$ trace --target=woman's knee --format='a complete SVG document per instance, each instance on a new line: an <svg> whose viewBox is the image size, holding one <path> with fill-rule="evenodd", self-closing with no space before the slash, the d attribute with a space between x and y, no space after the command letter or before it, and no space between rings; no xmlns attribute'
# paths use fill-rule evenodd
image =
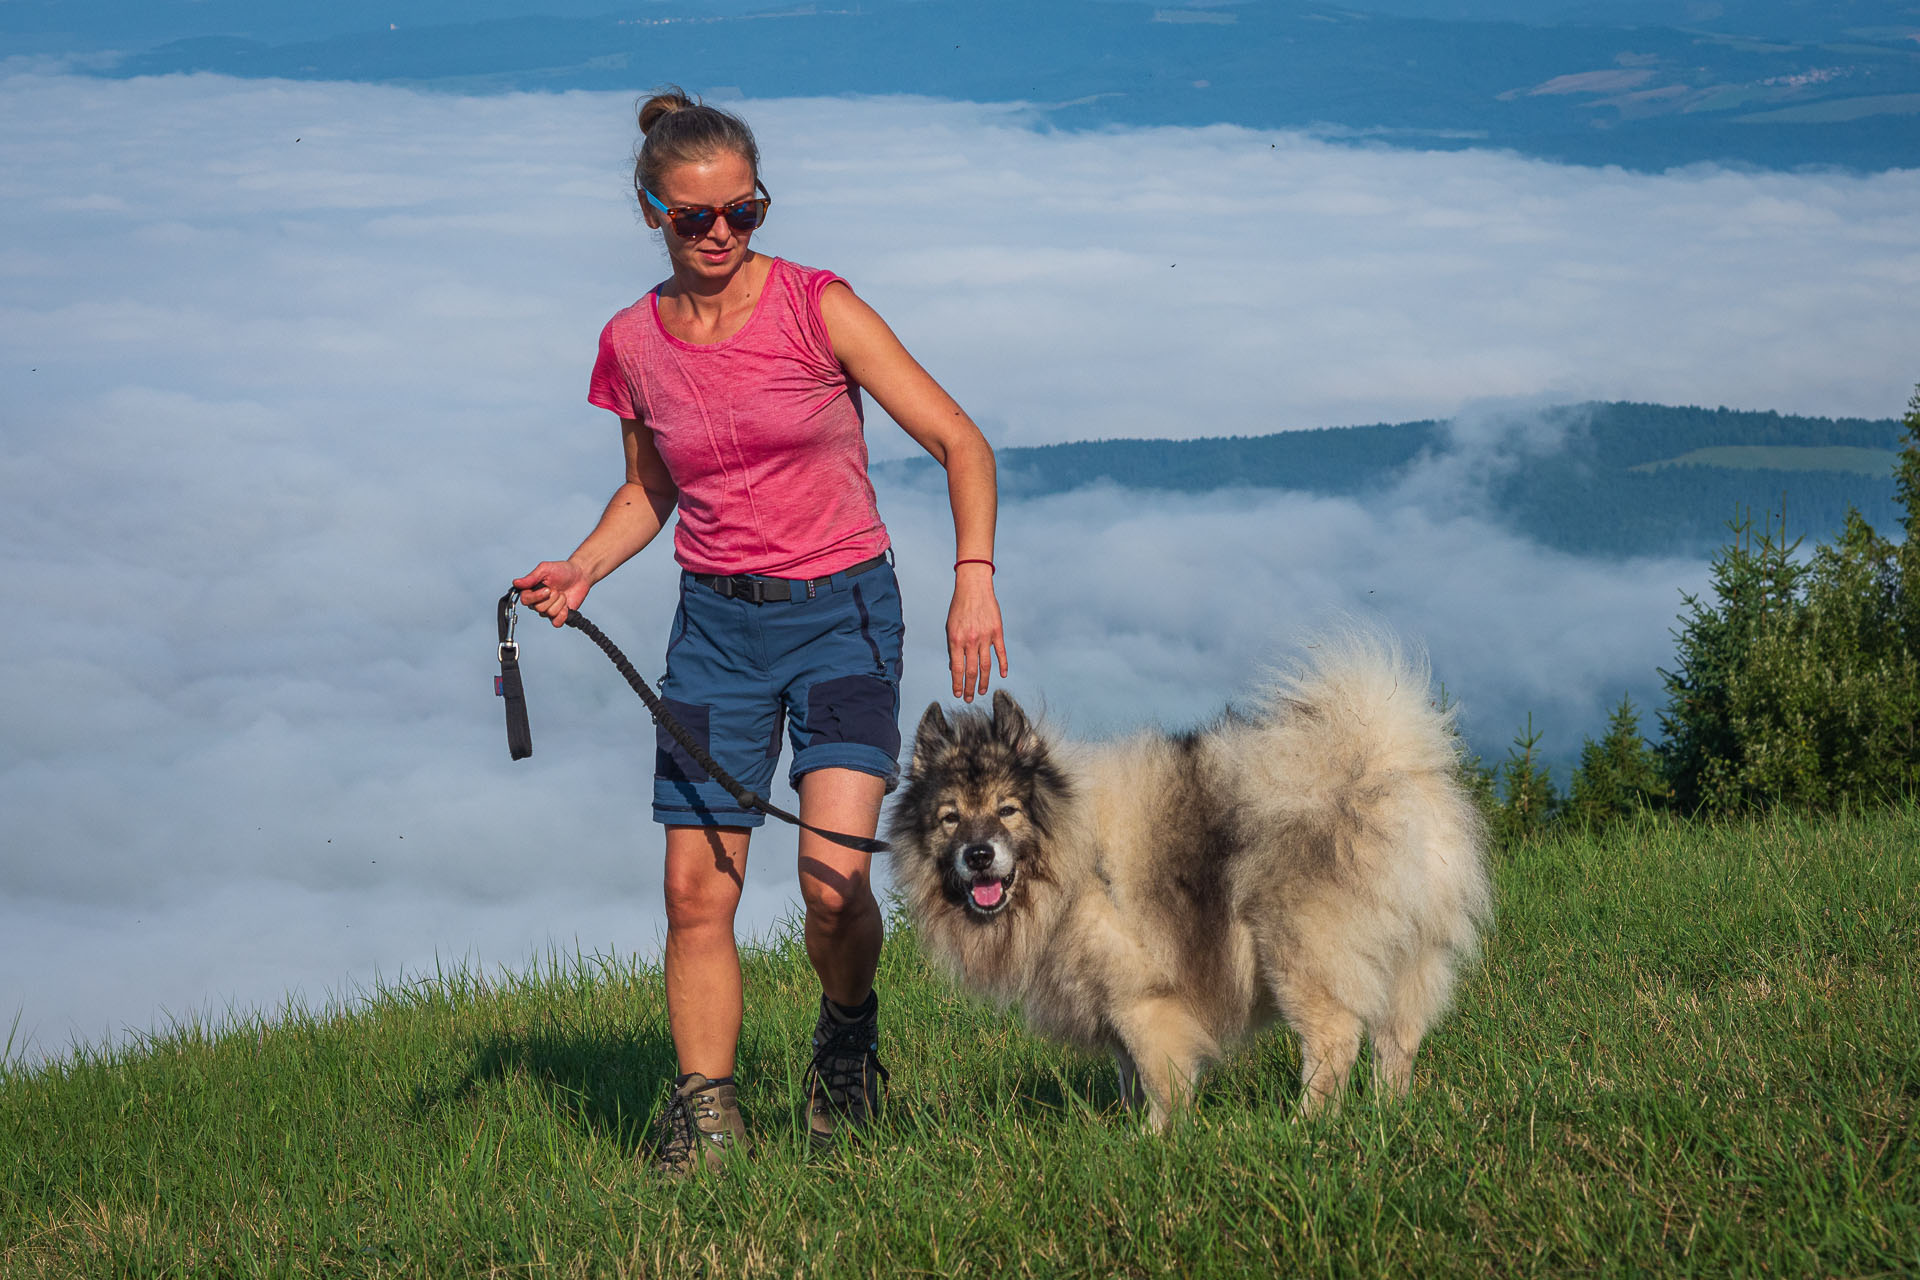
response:
<svg viewBox="0 0 1920 1280"><path fill-rule="evenodd" d="M802 876L802 893L809 921L829 933L838 933L856 925L879 910L864 873L828 876Z"/></svg>
<svg viewBox="0 0 1920 1280"><path fill-rule="evenodd" d="M710 927L731 929L741 895L739 888L730 881L722 880L716 884L712 879L669 874L665 886L665 904L668 926L672 929L696 929Z"/></svg>
<svg viewBox="0 0 1920 1280"><path fill-rule="evenodd" d="M664 900L669 927L675 929L723 927L730 931L742 893L744 852L728 849L715 835L711 848L686 849L675 847L670 839L664 879Z"/></svg>

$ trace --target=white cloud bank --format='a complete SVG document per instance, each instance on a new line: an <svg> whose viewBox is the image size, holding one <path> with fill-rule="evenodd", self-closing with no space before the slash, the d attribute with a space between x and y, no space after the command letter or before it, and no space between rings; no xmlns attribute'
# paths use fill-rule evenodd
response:
<svg viewBox="0 0 1920 1280"><path fill-rule="evenodd" d="M663 272L624 189L630 106L619 94L455 98L374 87L177 78L127 82L17 75L0 85L0 520L14 610L0 683L0 1023L16 1008L34 1054L183 1011L274 1005L454 958L519 965L544 945L651 949L660 933L657 836L644 817L651 735L637 702L577 635L526 638L536 757L510 766L492 690L490 604L512 574L574 545L618 477L617 431L582 398L598 327ZM1357 150L1243 128L1044 134L1007 109L910 101L750 102L777 204L763 247L847 274L1002 444L1124 435L1224 434L1447 414L1480 397L1613 397L1885 416L1905 403L1920 329L1920 175L1617 174L1487 154ZM1008 505L1000 559L1018 689L1087 731L1200 717L1250 681L1278 638L1337 607L1371 612L1425 641L1483 741L1496 747L1528 708L1568 747L1628 685L1645 697L1694 562L1601 564L1545 553L1413 488L1380 505L1270 493L1181 498L1099 491ZM950 532L937 496L887 494L910 600L909 709L938 695ZM652 671L674 577L658 548L598 590L588 610ZM791 899L792 839L771 827L757 849L742 926L762 929ZM878 426L876 454L906 451Z"/></svg>

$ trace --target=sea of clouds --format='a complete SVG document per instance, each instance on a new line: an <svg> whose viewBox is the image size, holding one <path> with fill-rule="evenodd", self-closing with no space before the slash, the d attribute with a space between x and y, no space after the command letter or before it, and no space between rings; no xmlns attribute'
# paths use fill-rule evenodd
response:
<svg viewBox="0 0 1920 1280"><path fill-rule="evenodd" d="M467 98L379 87L179 77L118 82L16 70L0 79L0 534L13 604L0 680L0 1037L25 1059L182 1018L317 1002L447 963L520 967L545 949L651 952L661 936L658 833L645 818L652 734L634 698L577 634L522 634L537 754L510 765L492 687L492 602L515 573L573 548L620 477L617 424L583 400L599 326L665 273L627 186L632 100L616 93ZM1193 721L1245 688L1288 636L1346 611L1423 641L1480 748L1495 754L1529 711L1565 756L1625 690L1652 697L1681 593L1705 583L1698 560L1601 561L1545 552L1490 522L1474 478L1540 439L1528 406L1602 397L1887 417L1900 411L1914 379L1920 301L1920 174L1749 173L1697 167L1656 177L1558 166L1500 153L1379 150L1234 127L1058 133L1022 109L908 100L749 101L776 203L761 248L845 274L999 443L1226 434L1460 414L1456 454L1375 503L1246 490L1191 497L1098 490L1009 504L1002 512L999 578L1018 692L1080 733ZM951 528L940 492L882 492L909 601L907 720L942 691ZM675 575L662 545L602 584L587 608L653 674ZM757 842L740 923L756 933L793 910L792 837L770 826ZM869 427L876 457L913 447L876 412Z"/></svg>

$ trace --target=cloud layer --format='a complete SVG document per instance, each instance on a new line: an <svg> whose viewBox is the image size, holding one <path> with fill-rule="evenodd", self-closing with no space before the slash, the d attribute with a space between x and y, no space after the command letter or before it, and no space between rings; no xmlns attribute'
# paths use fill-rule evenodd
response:
<svg viewBox="0 0 1920 1280"><path fill-rule="evenodd" d="M457 98L385 88L184 78L126 82L18 75L0 84L0 535L17 599L0 747L0 1019L16 1007L38 1053L187 1010L276 1004L456 957L517 965L545 943L650 950L659 936L658 835L644 817L651 733L633 698L577 635L527 637L536 756L509 766L491 688L491 601L515 572L574 545L619 477L617 430L583 396L598 327L665 272L625 189L631 104L620 94ZM1375 151L1230 128L1067 135L1033 131L1017 110L915 101L750 102L777 204L762 247L847 274L1001 444L1140 434L1189 436L1450 414L1482 398L1617 397L1885 416L1905 402L1920 317L1920 177L1576 171L1497 154ZM1371 614L1424 641L1482 744L1497 747L1529 709L1570 748L1626 686L1647 697L1681 589L1701 584L1698 563L1605 564L1549 555L1492 528L1476 510L1472 475L1429 473L1375 505L1266 492L1179 498L1096 491L1008 506L999 559L1019 689L1083 732L1199 718L1246 685L1287 635L1338 608ZM939 696L951 529L939 494L883 493L909 593L909 706ZM674 583L659 547L599 588L588 609L651 672ZM742 926L764 929L791 901L792 839L772 829L757 845ZM912 447L875 418L876 455ZM1516 437L1488 433L1490 466Z"/></svg>

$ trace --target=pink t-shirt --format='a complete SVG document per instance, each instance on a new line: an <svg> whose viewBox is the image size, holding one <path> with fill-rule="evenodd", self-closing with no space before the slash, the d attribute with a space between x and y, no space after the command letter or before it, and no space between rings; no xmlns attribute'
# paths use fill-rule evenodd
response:
<svg viewBox="0 0 1920 1280"><path fill-rule="evenodd" d="M690 344L669 334L658 319L657 290L615 315L602 332L589 392L590 403L644 423L679 491L674 557L685 569L706 573L752 573L791 578L823 577L878 554L890 546L868 473L860 394L833 353L819 304L822 291L839 276L774 258L756 310L736 335L715 344Z"/></svg>

